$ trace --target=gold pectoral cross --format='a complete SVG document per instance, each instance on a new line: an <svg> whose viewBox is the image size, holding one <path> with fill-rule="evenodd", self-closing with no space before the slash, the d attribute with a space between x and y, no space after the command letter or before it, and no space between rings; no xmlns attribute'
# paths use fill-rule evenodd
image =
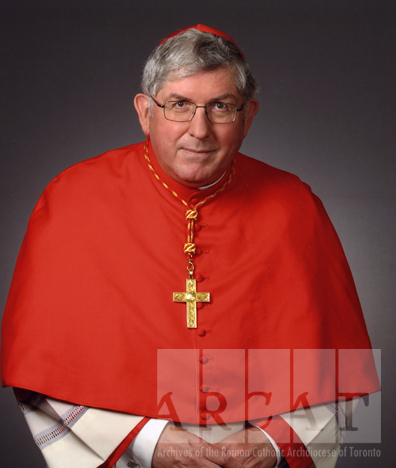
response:
<svg viewBox="0 0 396 468"><path fill-rule="evenodd" d="M196 280L191 278L186 280L186 292L177 292L173 293L173 302L186 302L187 306L187 328L197 328L197 313L196 302L210 302L210 293L196 292Z"/></svg>

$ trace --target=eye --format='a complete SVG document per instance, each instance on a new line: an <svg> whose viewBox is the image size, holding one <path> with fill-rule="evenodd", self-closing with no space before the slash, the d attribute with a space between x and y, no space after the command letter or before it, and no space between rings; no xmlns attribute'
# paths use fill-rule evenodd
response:
<svg viewBox="0 0 396 468"><path fill-rule="evenodd" d="M221 102L213 102L215 103L211 103L211 107L214 111L219 112L226 112L229 110L229 106L225 103Z"/></svg>
<svg viewBox="0 0 396 468"><path fill-rule="evenodd" d="M185 111L190 109L191 108L191 104L189 101L183 100L179 100L181 101L172 101L169 103L171 106L171 110L174 111Z"/></svg>

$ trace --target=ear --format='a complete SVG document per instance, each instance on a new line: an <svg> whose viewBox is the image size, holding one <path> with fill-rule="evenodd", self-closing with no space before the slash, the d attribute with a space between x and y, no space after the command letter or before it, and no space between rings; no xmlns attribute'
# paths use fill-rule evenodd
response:
<svg viewBox="0 0 396 468"><path fill-rule="evenodd" d="M149 97L144 94L137 94L134 99L134 105L137 112L140 124L144 134L149 137L149 125L150 119L148 101Z"/></svg>
<svg viewBox="0 0 396 468"><path fill-rule="evenodd" d="M259 109L259 104L257 100L255 99L250 99L247 104L247 108L244 123L244 138L246 137L251 124L253 120Z"/></svg>

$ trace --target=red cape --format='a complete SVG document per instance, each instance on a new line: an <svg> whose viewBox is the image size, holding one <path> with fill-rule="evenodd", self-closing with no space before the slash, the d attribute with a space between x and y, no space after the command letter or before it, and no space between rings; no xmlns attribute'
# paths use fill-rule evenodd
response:
<svg viewBox="0 0 396 468"><path fill-rule="evenodd" d="M186 329L186 305L172 302L172 292L185 291L186 263L183 247L187 234L184 205L156 180L143 157L143 143L109 152L71 167L51 182L35 207L16 265L2 326L2 384L29 389L57 398L85 405L156 417L167 416L194 423L210 418L210 404L219 411L224 421L261 418L287 411L297 406L332 401L347 395L371 393L379 389L370 343L351 274L339 241L320 201L297 177L240 154L236 157L236 173L224 192L201 207L196 242L202 253L196 257L197 290L211 293L211 302L198 311L198 329ZM186 200L196 202L217 190L222 182L202 192L179 185L162 172L150 147L150 155L153 165L162 178Z"/></svg>

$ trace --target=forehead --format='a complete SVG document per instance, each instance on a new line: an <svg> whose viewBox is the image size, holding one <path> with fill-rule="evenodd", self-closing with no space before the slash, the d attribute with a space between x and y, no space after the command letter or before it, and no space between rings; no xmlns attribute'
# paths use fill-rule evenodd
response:
<svg viewBox="0 0 396 468"><path fill-rule="evenodd" d="M242 98L237 89L232 72L226 68L221 68L214 71L202 72L187 76L183 76L183 71L178 72L172 76L158 92L157 96L165 100L178 99L182 98L191 100L195 102L200 101L207 102L214 99L227 99L231 101L239 102Z"/></svg>

